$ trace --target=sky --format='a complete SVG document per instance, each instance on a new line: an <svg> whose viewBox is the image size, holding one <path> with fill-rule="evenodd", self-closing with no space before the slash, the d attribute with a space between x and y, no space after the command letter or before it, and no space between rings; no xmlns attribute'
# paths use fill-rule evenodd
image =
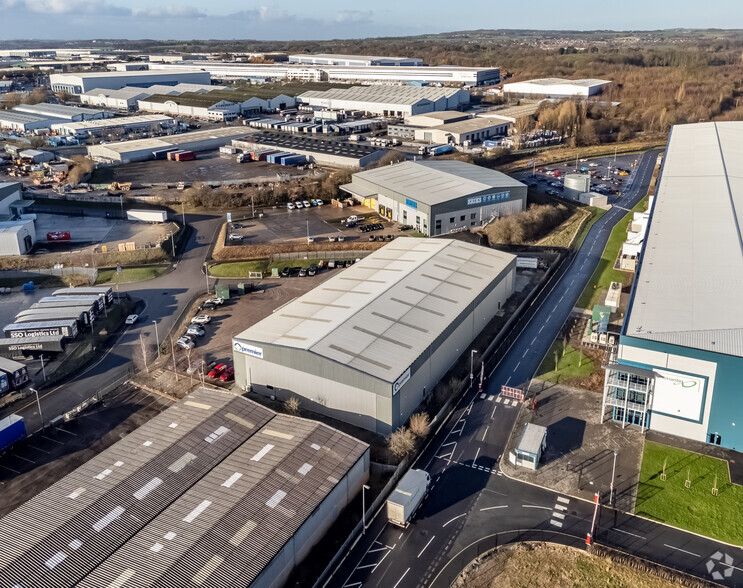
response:
<svg viewBox="0 0 743 588"><path fill-rule="evenodd" d="M503 28L585 30L603 29L624 30L647 30L673 28L743 28L743 0L707 0L701 10L698 0L626 0L622 2L595 0L531 0L524 2L509 0L470 0L463 4L448 0L367 0L363 2L356 0L221 0L214 2L190 0L0 0L0 40L17 39L80 39L97 38L301 40L413 35L461 30Z"/></svg>

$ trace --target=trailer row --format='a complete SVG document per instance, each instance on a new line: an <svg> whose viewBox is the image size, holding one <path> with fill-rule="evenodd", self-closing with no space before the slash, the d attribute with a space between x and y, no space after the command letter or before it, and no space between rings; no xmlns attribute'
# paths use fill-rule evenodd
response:
<svg viewBox="0 0 743 588"><path fill-rule="evenodd" d="M264 150L259 150L246 152L238 155L237 160L240 163L251 161L264 161L271 163L288 166L304 165L307 161L306 156L284 151L272 149L266 149Z"/></svg>

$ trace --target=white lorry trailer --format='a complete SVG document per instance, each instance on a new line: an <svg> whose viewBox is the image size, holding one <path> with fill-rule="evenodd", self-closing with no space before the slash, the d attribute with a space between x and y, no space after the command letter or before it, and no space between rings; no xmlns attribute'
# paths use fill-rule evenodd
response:
<svg viewBox="0 0 743 588"><path fill-rule="evenodd" d="M127 219L131 221L141 221L153 223L167 222L167 211L161 210L137 209L126 210Z"/></svg>
<svg viewBox="0 0 743 588"><path fill-rule="evenodd" d="M427 492L430 485L430 477L427 471L412 469L405 474L387 500L387 513L389 522L401 527L407 527L415 512L420 505Z"/></svg>

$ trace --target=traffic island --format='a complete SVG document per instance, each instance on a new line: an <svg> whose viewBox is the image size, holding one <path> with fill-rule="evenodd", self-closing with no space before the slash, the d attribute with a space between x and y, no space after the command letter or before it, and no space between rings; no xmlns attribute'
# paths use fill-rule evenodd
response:
<svg viewBox="0 0 743 588"><path fill-rule="evenodd" d="M530 396L522 406L500 463L501 471L510 477L572 496L593 500L595 493L599 492L604 503L609 502L613 468L615 477L615 506L621 510L633 512L636 486L639 477L643 435L638 427L622 428L611 423L600 424L601 398L599 393L533 379L530 389ZM516 449L527 422L547 428L546 444L535 470L516 466ZM617 451L616 467L614 467L614 455Z"/></svg>

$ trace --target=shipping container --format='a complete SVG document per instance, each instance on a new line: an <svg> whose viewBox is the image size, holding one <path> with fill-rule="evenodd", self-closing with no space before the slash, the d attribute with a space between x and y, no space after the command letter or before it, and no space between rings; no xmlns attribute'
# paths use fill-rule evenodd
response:
<svg viewBox="0 0 743 588"><path fill-rule="evenodd" d="M267 150L259 153L259 158L257 158L261 161L266 161L269 156L279 152L276 150Z"/></svg>
<svg viewBox="0 0 743 588"><path fill-rule="evenodd" d="M180 162L181 161L188 161L196 159L196 153L193 151L184 151L175 153L175 160Z"/></svg>
<svg viewBox="0 0 743 588"><path fill-rule="evenodd" d="M293 156L282 158L281 165L287 166L291 166L304 165L306 162L306 157L303 155L293 155Z"/></svg>
<svg viewBox="0 0 743 588"><path fill-rule="evenodd" d="M8 381L10 389L14 390L22 388L25 384L29 382L29 378L27 366L11 359L0 357L0 372L7 374L9 382Z"/></svg>
<svg viewBox="0 0 743 588"><path fill-rule="evenodd" d="M79 287L63 288L55 290L51 295L55 297L62 296L98 295L103 297L106 305L112 304L114 300L114 295L112 287L102 286L91 286L89 287L81 286Z"/></svg>
<svg viewBox="0 0 743 588"><path fill-rule="evenodd" d="M25 421L20 415L12 414L0 420L0 454L17 442L26 437Z"/></svg>
<svg viewBox="0 0 743 588"><path fill-rule="evenodd" d="M78 329L83 326L89 324L88 317L85 313L73 308L65 307L64 308L48 309L37 309L26 311L18 314L15 318L14 323L18 324L40 322L46 322L56 320L76 320L78 323Z"/></svg>
<svg viewBox="0 0 743 588"><path fill-rule="evenodd" d="M6 338L31 337L50 337L63 336L73 340L78 334L77 320L67 319L33 323L12 323L7 325L3 328Z"/></svg>
<svg viewBox="0 0 743 588"><path fill-rule="evenodd" d="M154 159L158 160L162 160L167 158L167 154L174 151L177 151L178 149L174 147L168 147L170 148L165 148L153 151Z"/></svg>
<svg viewBox="0 0 743 588"><path fill-rule="evenodd" d="M407 527L411 519L423 500L426 494L430 484L430 477L428 473L422 470L412 469L405 474L387 500L387 513L389 522L402 527Z"/></svg>
<svg viewBox="0 0 743 588"><path fill-rule="evenodd" d="M69 295L63 295L43 297L37 302L42 303L56 303L58 302L69 303L69 305L79 305L88 303L96 305L96 309L99 314L104 311L105 299L101 295L71 294Z"/></svg>
<svg viewBox="0 0 743 588"><path fill-rule="evenodd" d="M64 298L60 298L60 301L49 302L43 303L39 302L32 305L29 311L53 312L57 309L64 309L67 311L77 310L83 315L83 320L84 324L89 324L96 319L99 313L98 303L81 303L77 301L71 301L63 302Z"/></svg>
<svg viewBox="0 0 743 588"><path fill-rule="evenodd" d="M167 211L161 210L137 209L126 210L127 219L131 221L143 221L153 223L167 222Z"/></svg>
<svg viewBox="0 0 743 588"><path fill-rule="evenodd" d="M47 232L47 241L67 241L71 239L71 235L69 231L56 231L52 232Z"/></svg>
<svg viewBox="0 0 743 588"><path fill-rule="evenodd" d="M15 357L19 355L30 356L36 356L43 354L47 357L54 353L60 353L64 351L67 341L66 337L60 336L53 336L51 337L29 337L7 338L0 338L0 356Z"/></svg>

